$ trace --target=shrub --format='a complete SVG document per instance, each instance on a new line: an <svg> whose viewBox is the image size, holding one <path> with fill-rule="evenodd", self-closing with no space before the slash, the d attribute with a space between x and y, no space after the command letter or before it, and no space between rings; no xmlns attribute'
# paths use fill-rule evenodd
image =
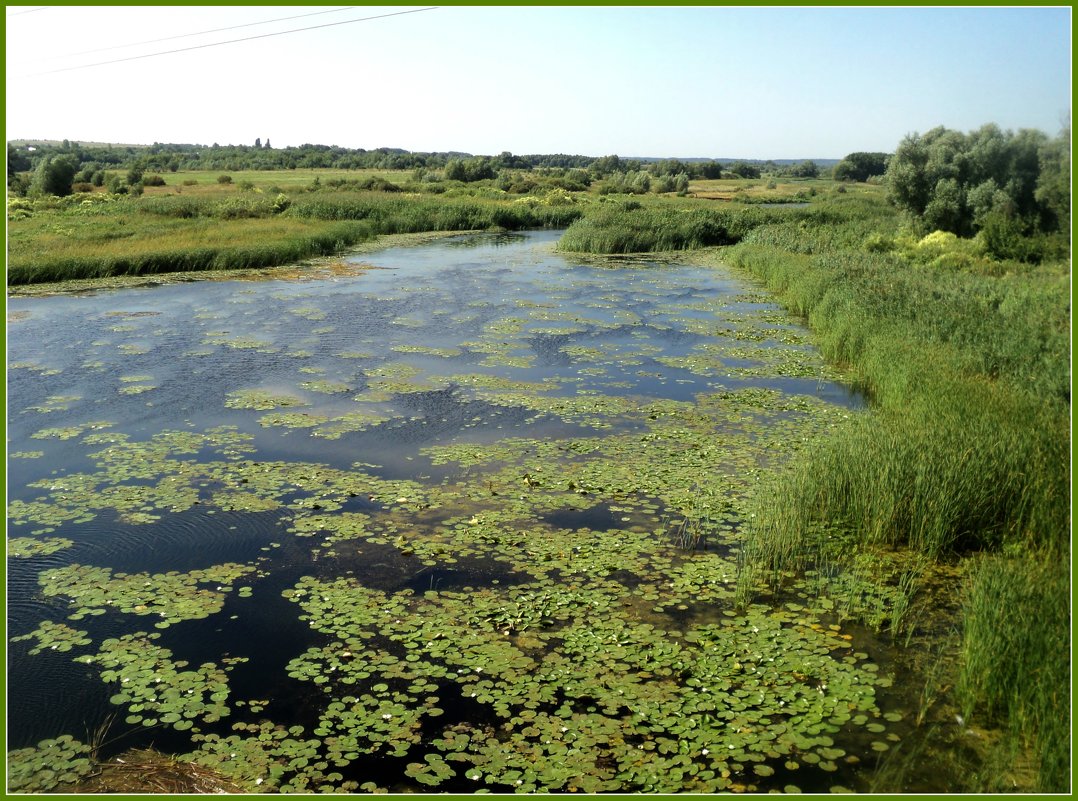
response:
<svg viewBox="0 0 1078 801"><path fill-rule="evenodd" d="M144 186L166 186L166 181L161 175L155 174L143 178L142 182Z"/></svg>
<svg viewBox="0 0 1078 801"><path fill-rule="evenodd" d="M232 177L227 174L222 174L217 177L217 183L222 184L232 184Z"/></svg>

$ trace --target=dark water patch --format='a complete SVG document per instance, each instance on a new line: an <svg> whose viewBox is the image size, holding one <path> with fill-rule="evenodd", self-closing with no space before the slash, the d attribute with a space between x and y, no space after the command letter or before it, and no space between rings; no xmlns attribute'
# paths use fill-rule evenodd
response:
<svg viewBox="0 0 1078 801"><path fill-rule="evenodd" d="M403 582L394 586L392 592L410 590L418 594L429 592L468 591L476 587L486 587L494 585L509 586L526 583L525 577L511 574L503 563L477 560L468 560L467 564L457 567L430 567L422 568Z"/></svg>
<svg viewBox="0 0 1078 801"><path fill-rule="evenodd" d="M564 509L541 516L540 520L556 528L576 530L606 531L619 528L622 524L607 504L599 504L595 506L581 510L574 510Z"/></svg>
<svg viewBox="0 0 1078 801"><path fill-rule="evenodd" d="M280 512L233 512L209 509L169 513L167 524L129 525L107 513L99 520L64 532L77 541L69 557L80 563L109 566L124 572L189 572L225 562L248 562L262 555L262 549L282 536Z"/></svg>
<svg viewBox="0 0 1078 801"><path fill-rule="evenodd" d="M537 357L537 365L543 367L548 367L552 366L563 367L571 364L571 358L561 350L567 344L574 340L573 335L561 334L537 334L525 339Z"/></svg>

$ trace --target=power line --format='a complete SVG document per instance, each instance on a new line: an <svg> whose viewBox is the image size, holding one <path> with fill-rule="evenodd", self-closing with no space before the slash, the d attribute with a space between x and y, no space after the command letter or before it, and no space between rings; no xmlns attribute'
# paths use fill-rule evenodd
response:
<svg viewBox="0 0 1078 801"><path fill-rule="evenodd" d="M6 15L7 18L9 18L25 14L37 12L38 11L46 10L50 7L38 7L11 13Z"/></svg>
<svg viewBox="0 0 1078 801"><path fill-rule="evenodd" d="M95 67L177 53L237 43L241 42L330 27L427 11L436 9L439 7L427 7L407 11L395 12L367 17L330 23L302 28L264 34L237 39L199 45L154 53L145 54L89 64L63 68L31 74L25 77L33 77Z"/></svg>
<svg viewBox="0 0 1078 801"><path fill-rule="evenodd" d="M81 55L156 43L206 34L214 33L266 24L331 13L338 13L356 8L351 6L321 11L242 24L202 31L125 44L70 53L65 55Z"/></svg>

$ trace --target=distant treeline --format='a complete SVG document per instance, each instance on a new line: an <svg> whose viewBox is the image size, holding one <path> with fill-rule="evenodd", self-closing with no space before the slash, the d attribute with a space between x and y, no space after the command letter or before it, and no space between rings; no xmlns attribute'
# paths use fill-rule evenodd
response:
<svg viewBox="0 0 1078 801"><path fill-rule="evenodd" d="M715 179L725 177L758 178L765 174L780 177L817 177L825 168L810 160L795 162L744 160L735 161L623 158L616 155L594 156L558 154L515 155L507 151L494 156L479 156L458 152L411 152L396 148L352 149L334 146L306 144L297 147L273 148L270 141L257 140L254 145L229 145L155 144L148 146L97 144L82 144L65 140L58 142L8 142L8 181L21 173L34 172L44 160L65 159L77 173L111 170L131 170L146 173L163 173L194 170L223 171L317 169L451 170L457 180L479 180L493 177L502 170L585 169L596 179L617 173L645 172L654 177L685 175L691 179Z"/></svg>

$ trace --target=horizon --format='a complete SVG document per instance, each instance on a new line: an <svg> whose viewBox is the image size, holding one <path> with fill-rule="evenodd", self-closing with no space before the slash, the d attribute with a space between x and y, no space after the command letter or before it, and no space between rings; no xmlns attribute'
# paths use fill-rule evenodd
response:
<svg viewBox="0 0 1078 801"><path fill-rule="evenodd" d="M457 7L329 7L81 6L7 7L8 84L7 139L42 139L59 130L75 141L114 142L169 139L179 142L271 140L279 148L329 140L349 149L401 148L410 152L459 152L477 154L756 153L752 156L630 156L624 158L702 158L758 160L838 160L851 152L893 152L905 135L941 126L967 133L991 122L1006 130L1033 128L1055 136L1070 114L1071 7ZM82 98L85 111L71 113L70 97Z"/></svg>
<svg viewBox="0 0 1078 801"><path fill-rule="evenodd" d="M505 151L518 156L540 156L563 155L594 159L616 155L622 160L641 161L679 160L687 163L713 161L718 162L777 163L813 161L819 164L841 161L837 158L821 157L768 158L756 156L696 156L652 155L644 156L615 153L592 154L580 153L514 153L504 150L488 153L476 153L444 150L412 151L392 146L361 148L348 148L335 144L308 142L301 145L287 145L270 149L281 150L306 146L338 148L371 152L382 150L418 154L458 155L466 157L496 157ZM52 146L61 144L65 141L81 147L116 147L149 148L155 146L204 148L211 149L216 145L223 148L238 147L255 147L248 143L213 143L167 142L157 141L149 143L91 141L66 138L40 138L15 137L7 139L7 144L24 143L29 146L37 144Z"/></svg>

